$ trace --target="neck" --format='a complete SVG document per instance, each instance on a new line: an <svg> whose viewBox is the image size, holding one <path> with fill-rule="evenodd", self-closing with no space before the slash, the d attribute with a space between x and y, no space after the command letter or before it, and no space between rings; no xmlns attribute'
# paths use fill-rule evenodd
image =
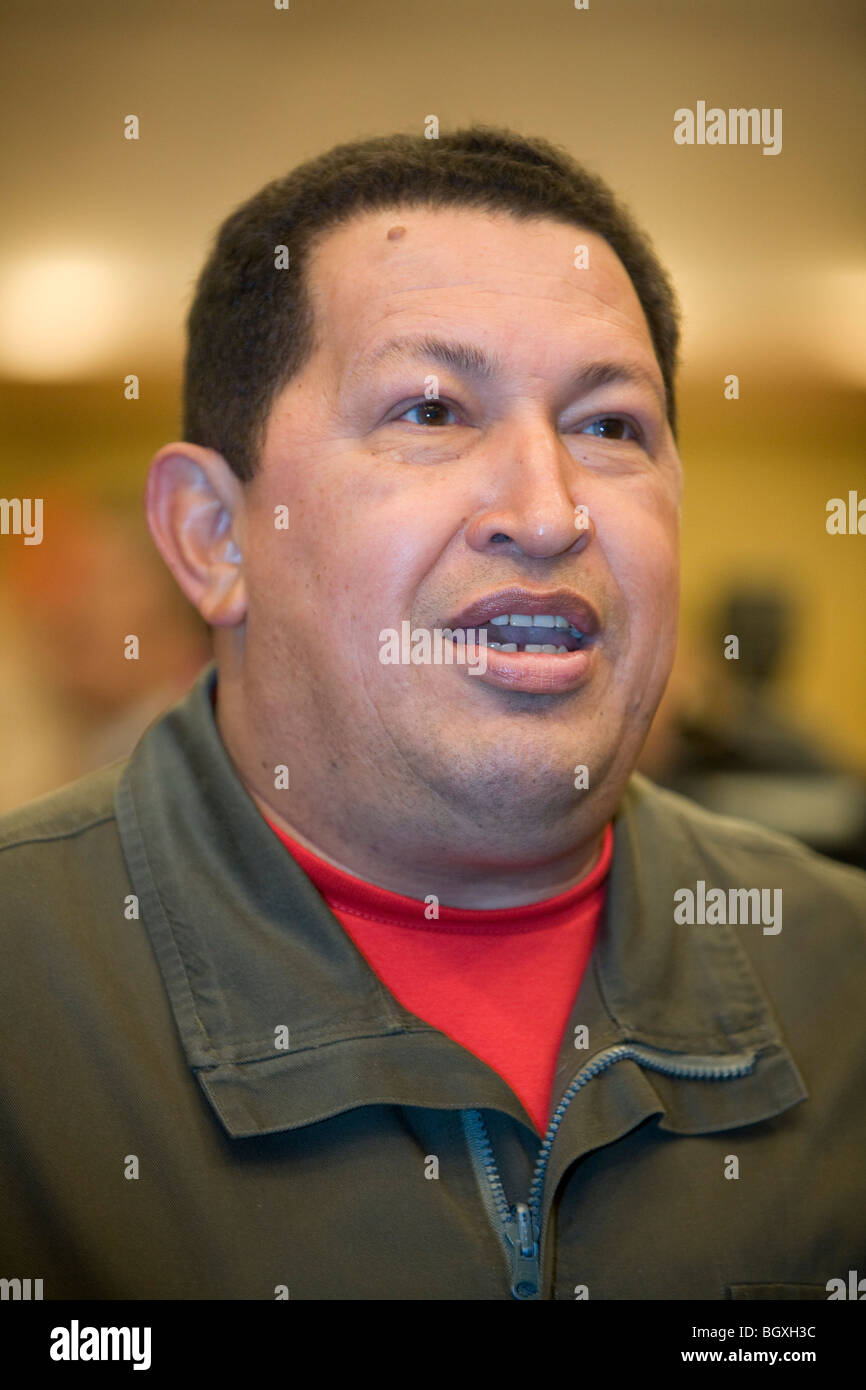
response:
<svg viewBox="0 0 866 1390"><path fill-rule="evenodd" d="M364 755L349 736L321 744L313 735L315 717L281 734L277 746L292 749L288 789L275 784L274 764L286 759L273 756L275 717L249 718L250 702L237 683L220 681L216 715L218 729L241 782L261 813L287 835L336 868L367 883L421 901L434 894L442 906L476 910L498 910L540 902L575 888L597 865L603 846L604 832L623 789L613 777L600 778L599 787L576 798L565 794L555 806L547 786L532 785L485 790L476 775L468 779L471 804L456 792L394 775L390 760Z"/></svg>
<svg viewBox="0 0 866 1390"><path fill-rule="evenodd" d="M331 843L328 848L286 818L285 814L246 783L248 793L262 814L289 837L332 866L371 885L421 901L433 892L443 907L480 910L497 910L528 905L564 893L577 886L597 865L603 849L604 827L589 842L571 849L557 861L552 860L531 872L525 865L513 864L485 873L478 865L470 879L464 870L450 873L446 867L432 868L429 859L423 865L407 862L405 852L393 857L381 854L377 846L356 842L343 844Z"/></svg>

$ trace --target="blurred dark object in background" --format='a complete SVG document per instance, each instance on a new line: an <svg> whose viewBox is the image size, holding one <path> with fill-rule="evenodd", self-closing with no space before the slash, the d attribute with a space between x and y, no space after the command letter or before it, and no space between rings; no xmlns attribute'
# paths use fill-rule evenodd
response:
<svg viewBox="0 0 866 1390"><path fill-rule="evenodd" d="M718 684L699 710L674 715L668 740L666 765L652 770L655 781L686 795L716 812L753 821L797 838L814 849L833 858L866 869L866 778L839 765L824 747L821 737L796 727L780 713L771 689L792 649L792 636L808 630L795 616L791 599L784 593L746 587L728 593L710 633L714 653L722 652L729 637L738 637L739 658L724 661Z"/></svg>

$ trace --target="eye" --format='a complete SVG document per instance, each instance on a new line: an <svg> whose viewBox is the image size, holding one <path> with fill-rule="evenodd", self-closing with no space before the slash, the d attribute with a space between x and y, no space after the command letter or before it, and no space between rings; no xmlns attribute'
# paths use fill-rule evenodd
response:
<svg viewBox="0 0 866 1390"><path fill-rule="evenodd" d="M598 417L582 430L581 433L591 432L600 438L616 441L624 441L631 439L637 442L641 442L641 433L629 420L613 416L604 417Z"/></svg>
<svg viewBox="0 0 866 1390"><path fill-rule="evenodd" d="M406 409L403 414L395 418L400 420L409 419L411 423L434 426L440 426L450 423L456 423L456 417L449 421L445 417L449 415L454 416L454 412L441 400L437 398L425 399ZM411 420L412 412L420 412L419 418Z"/></svg>

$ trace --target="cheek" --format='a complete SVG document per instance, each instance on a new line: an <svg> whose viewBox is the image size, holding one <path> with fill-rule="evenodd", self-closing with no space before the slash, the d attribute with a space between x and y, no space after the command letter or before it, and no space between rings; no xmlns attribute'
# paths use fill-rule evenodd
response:
<svg viewBox="0 0 866 1390"><path fill-rule="evenodd" d="M677 509L666 502L662 505L612 513L604 533L599 526L599 533L607 538L603 548L624 603L626 623L634 640L643 645L656 643L663 634L675 632L679 594L679 550Z"/></svg>
<svg viewBox="0 0 866 1390"><path fill-rule="evenodd" d="M365 631L374 634L410 615L416 594L453 534L453 524L436 526L435 512L421 497L409 498L402 489L376 487L375 494L367 497L355 482L342 499L335 491L317 487L296 495L294 505L290 504L288 530L274 525L278 501L275 493L262 499L250 521L245 542L245 568L252 607L264 613L279 608L285 615L293 615L296 627L319 623L323 610L351 626L358 636Z"/></svg>
<svg viewBox="0 0 866 1390"><path fill-rule="evenodd" d="M661 547L644 554L639 564L633 562L623 586L628 613L629 628L633 638L642 648L656 648L671 641L676 631L679 595L678 570L675 552L667 548Z"/></svg>

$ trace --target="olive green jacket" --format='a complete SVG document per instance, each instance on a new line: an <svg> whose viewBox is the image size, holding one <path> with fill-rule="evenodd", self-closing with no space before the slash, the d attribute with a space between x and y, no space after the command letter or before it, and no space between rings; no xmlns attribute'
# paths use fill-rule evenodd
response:
<svg viewBox="0 0 866 1390"><path fill-rule="evenodd" d="M542 1138L508 1083L470 1052L402 1007L378 978L242 788L218 734L209 697L216 670L206 668L187 697L150 727L132 755L0 821L2 948L0 1086L0 1279L42 1279L45 1299L705 1299L827 1296L827 1281L866 1271L866 876L746 823L716 817L634 775L615 819L615 846L604 921L561 1044L549 1130ZM675 922L677 894L715 889L781 889L781 928ZM521 979L514 979L512 1007L521 1009Z"/></svg>

